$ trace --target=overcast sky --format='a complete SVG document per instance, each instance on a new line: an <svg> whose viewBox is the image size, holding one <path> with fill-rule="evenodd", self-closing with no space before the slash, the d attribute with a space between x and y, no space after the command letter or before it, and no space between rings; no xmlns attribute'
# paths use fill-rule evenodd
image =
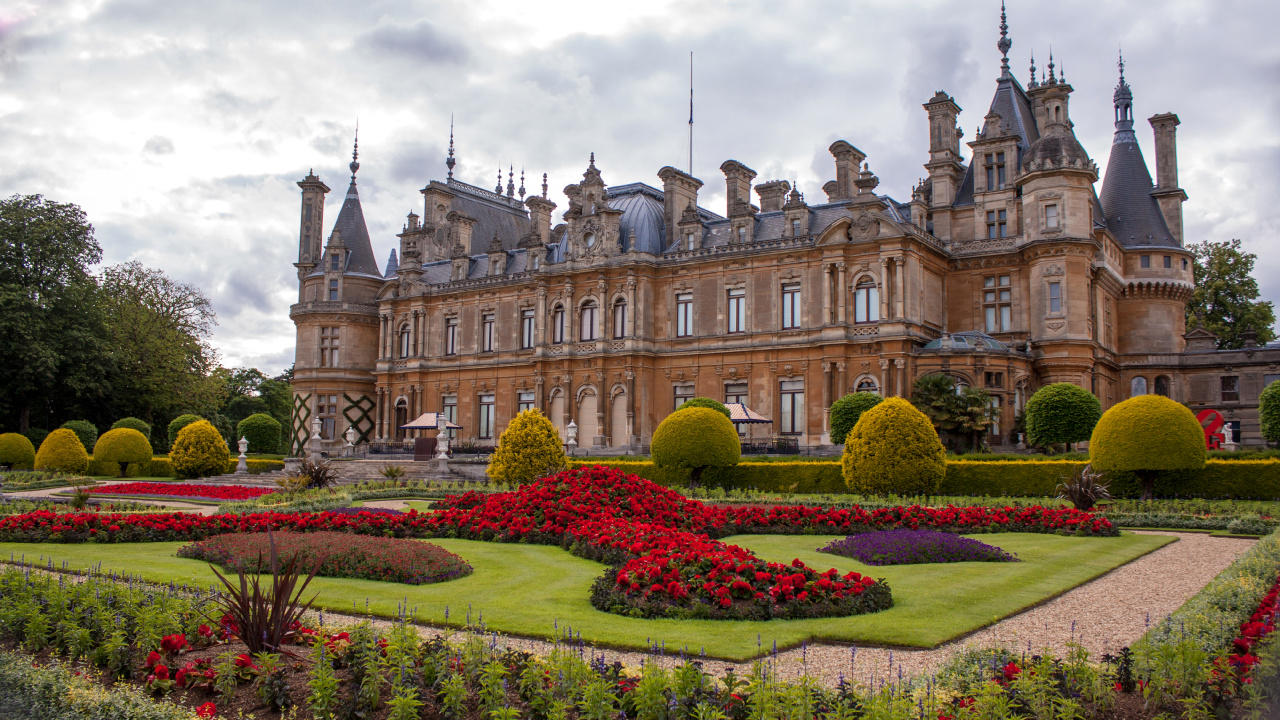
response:
<svg viewBox="0 0 1280 720"><path fill-rule="evenodd" d="M998 0L937 2L744 0L624 3L367 0L360 2L0 0L0 195L39 194L85 207L110 264L135 259L204 288L219 315L214 340L226 365L281 370L293 361L293 328L287 308L295 300L299 191L294 184L312 167L332 189L325 219L331 226L342 199L357 116L360 128L359 186L376 256L382 267L409 210L421 211L420 187L444 176L450 117L455 116L459 179L492 188L499 165L526 169L526 188L537 193L545 171L560 212L567 206L558 189L579 180L591 151L608 184L643 181L660 187L658 168L687 165L689 51L694 51L695 101L694 174L706 182L701 204L723 214L722 161L735 158L768 179L797 180L812 202L835 173L827 145L843 138L865 151L885 193L906 201L928 155L924 103L940 88L957 98L967 142L987 111L999 72ZM1219 0L1106 0L1050 3L1010 0L1013 69L1025 85L1030 52L1043 68L1050 52L1075 89L1070 109L1078 138L1101 167L1109 156L1117 48L1123 46L1142 148L1155 175L1149 116L1170 110L1181 116L1178 153L1188 242L1239 238L1260 257L1257 273L1265 299L1280 301L1280 51L1271 34L1280 22L1280 2Z"/></svg>

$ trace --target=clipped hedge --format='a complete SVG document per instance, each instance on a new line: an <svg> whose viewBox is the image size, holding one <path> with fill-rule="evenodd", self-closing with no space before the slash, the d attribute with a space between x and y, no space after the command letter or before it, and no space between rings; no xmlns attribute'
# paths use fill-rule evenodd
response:
<svg viewBox="0 0 1280 720"><path fill-rule="evenodd" d="M710 408L697 407L686 409L682 408L662 421L654 433L651 443L651 454L656 465L676 469L688 469L690 483L695 485L702 482L702 477L708 469L737 465L740 460L741 444L736 430L728 417Z"/></svg>
<svg viewBox="0 0 1280 720"><path fill-rule="evenodd" d="M153 457L150 461L129 464L126 477L178 477L168 457ZM284 462L280 460L260 459L250 459L246 461L250 475L284 470ZM92 476L110 476L118 474L119 469L116 463L91 459L84 474ZM229 459L225 473L234 473L238 461L234 459Z"/></svg>
<svg viewBox="0 0 1280 720"><path fill-rule="evenodd" d="M33 470L36 454L35 447L27 437L17 433L5 433L0 435L0 466L8 466L13 470Z"/></svg>
<svg viewBox="0 0 1280 720"><path fill-rule="evenodd" d="M1036 391L1028 401L1025 408L1026 428L1029 443L1033 445L1050 445L1080 442L1089 439L1102 414L1100 402L1097 397L1083 388L1071 383L1060 382L1047 385Z"/></svg>
<svg viewBox="0 0 1280 720"><path fill-rule="evenodd" d="M1269 384L1262 392L1259 399L1260 433L1266 441L1280 443L1280 379Z"/></svg>
<svg viewBox="0 0 1280 720"><path fill-rule="evenodd" d="M30 427L21 433L30 440L34 447L39 447L50 433L47 429L35 427Z"/></svg>
<svg viewBox="0 0 1280 720"><path fill-rule="evenodd" d="M75 433L86 451L90 453L92 452L98 437L98 432L97 428L93 423L83 420L73 420L62 423L61 428L70 430Z"/></svg>
<svg viewBox="0 0 1280 720"><path fill-rule="evenodd" d="M118 464L120 477L127 476L128 465L147 462L152 458L152 449L147 439L140 431L126 427L120 427L104 433L95 446L93 460Z"/></svg>
<svg viewBox="0 0 1280 720"><path fill-rule="evenodd" d="M935 494L946 472L946 452L930 419L909 402L901 398L889 398L864 412L847 436L842 461L844 479L850 490L857 493L882 495L893 494L913 495L920 494Z"/></svg>
<svg viewBox="0 0 1280 720"><path fill-rule="evenodd" d="M248 443L247 453L268 453L275 452L279 444L281 433L281 423L271 416L265 413L255 413L240 421L237 426L236 438L245 438Z"/></svg>
<svg viewBox="0 0 1280 720"><path fill-rule="evenodd" d="M713 399L705 397L695 397L683 402L678 410L682 410L696 408L705 408L714 410L722 414L726 417L732 417L726 406L722 403Z"/></svg>
<svg viewBox="0 0 1280 720"><path fill-rule="evenodd" d="M200 416L188 413L180 415L172 420L167 427L168 439L170 445L175 443L181 430L190 424L198 421L202 419Z"/></svg>
<svg viewBox="0 0 1280 720"><path fill-rule="evenodd" d="M76 433L72 429L61 428L49 434L38 450L34 466L36 470L50 470L73 474L83 474L88 463L88 454Z"/></svg>
<svg viewBox="0 0 1280 720"><path fill-rule="evenodd" d="M879 394L868 392L856 392L845 395L833 403L830 409L830 440L832 444L840 445L845 443L847 436L865 411L879 404L883 399Z"/></svg>
<svg viewBox="0 0 1280 720"><path fill-rule="evenodd" d="M125 417L112 424L111 430L126 428L136 430L149 440L151 435L152 427L150 424L140 419L132 417Z"/></svg>
<svg viewBox="0 0 1280 720"><path fill-rule="evenodd" d="M225 441L220 433L205 419L190 424L180 430L170 454L170 461L178 477L195 478L222 474L222 469L230 464L230 454Z"/></svg>

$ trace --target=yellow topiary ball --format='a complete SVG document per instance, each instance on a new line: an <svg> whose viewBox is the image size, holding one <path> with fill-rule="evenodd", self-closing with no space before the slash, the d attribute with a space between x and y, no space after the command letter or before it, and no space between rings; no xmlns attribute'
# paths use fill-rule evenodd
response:
<svg viewBox="0 0 1280 720"><path fill-rule="evenodd" d="M181 478L196 478L223 474L227 472L230 456L228 447L221 435L208 421L203 419L187 425L180 430L170 453L170 460L175 473Z"/></svg>
<svg viewBox="0 0 1280 720"><path fill-rule="evenodd" d="M42 443L36 455L34 466L35 470L46 470L71 474L83 474L88 467L89 457L78 436L71 429L61 428L49 434Z"/></svg>
<svg viewBox="0 0 1280 720"><path fill-rule="evenodd" d="M7 466L13 470L29 470L33 468L36 455L35 447L27 437L18 433L5 433L0 435L0 466Z"/></svg>
<svg viewBox="0 0 1280 720"><path fill-rule="evenodd" d="M1154 496L1154 485L1160 474L1167 471L1200 469L1204 467L1207 451L1202 427L1187 407L1166 397L1158 395L1141 395L1117 404L1105 412L1094 428L1090 441L1090 461L1095 470L1103 472L1134 472L1143 484L1143 497L1148 499Z"/></svg>
<svg viewBox="0 0 1280 720"><path fill-rule="evenodd" d="M680 409L665 418L655 431L651 443L651 453L653 461L659 467L687 468L691 470L690 480L692 485L696 485L700 479L702 471L708 467L726 467L736 465L741 459L741 443L735 427L726 415L709 408L696 407Z"/></svg>
<svg viewBox="0 0 1280 720"><path fill-rule="evenodd" d="M93 460L120 463L121 478L125 476L128 463L148 462L152 457L152 449L148 440L141 432L135 429L122 427L108 431L99 438L94 449Z"/></svg>
<svg viewBox="0 0 1280 720"><path fill-rule="evenodd" d="M567 468L567 460L559 434L549 419L539 409L529 409L521 412L515 417L501 435L486 471L487 475L496 482L514 485L525 484Z"/></svg>
<svg viewBox="0 0 1280 720"><path fill-rule="evenodd" d="M855 493L882 495L893 493L904 495L927 495L936 493L946 473L945 450L932 423L925 415L903 398L888 398L864 412L847 436L842 461L843 475L847 486Z"/></svg>

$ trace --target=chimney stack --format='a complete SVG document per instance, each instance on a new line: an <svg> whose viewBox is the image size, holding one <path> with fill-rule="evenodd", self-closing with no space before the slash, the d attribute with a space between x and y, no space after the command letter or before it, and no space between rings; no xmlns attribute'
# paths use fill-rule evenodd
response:
<svg viewBox="0 0 1280 720"><path fill-rule="evenodd" d="M658 177L663 181L664 203L664 213L666 240L668 245L678 239L678 225L686 208L691 206L697 209L697 194L703 183L695 177L667 165L658 172Z"/></svg>
<svg viewBox="0 0 1280 720"><path fill-rule="evenodd" d="M855 193L854 183L859 173L859 168L866 156L866 155L846 141L838 140L830 146L829 150L835 159L836 169L836 188L831 200L852 199Z"/></svg>
<svg viewBox="0 0 1280 720"><path fill-rule="evenodd" d="M782 180L777 180L764 183L757 187L756 191L759 196L761 212L774 212L781 211L787 194L791 188L789 182Z"/></svg>
<svg viewBox="0 0 1280 720"><path fill-rule="evenodd" d="M1156 155L1156 188L1150 193L1157 201L1169 229L1179 244L1183 244L1183 225L1181 204L1187 199L1187 195L1178 185L1176 142L1176 127L1181 123L1176 114L1166 113L1153 116L1149 120L1154 132Z"/></svg>
<svg viewBox="0 0 1280 720"><path fill-rule="evenodd" d="M735 160L728 160L721 165L720 169L725 175L726 181L727 199L726 216L732 216L736 214L737 204L742 203L750 207L751 182L756 176L756 172Z"/></svg>

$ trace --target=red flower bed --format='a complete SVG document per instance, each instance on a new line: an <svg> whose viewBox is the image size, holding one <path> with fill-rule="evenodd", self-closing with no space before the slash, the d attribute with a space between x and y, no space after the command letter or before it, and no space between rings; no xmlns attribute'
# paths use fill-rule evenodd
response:
<svg viewBox="0 0 1280 720"><path fill-rule="evenodd" d="M303 533L286 531L273 535L281 563L298 556L300 566L309 569L315 567L320 576L366 579L417 585L441 582L471 574L472 568L466 561L436 545L421 541L369 536L354 536L348 533L327 531ZM178 557L201 559L231 570L242 567L251 572L269 572L270 549L267 537L261 533L220 535L179 548Z"/></svg>
<svg viewBox="0 0 1280 720"><path fill-rule="evenodd" d="M92 491L94 495L102 495L111 494L137 496L150 496L207 500L227 500L231 501L250 500L277 491L268 488L227 485L208 485L158 482L136 482L132 483L121 483L96 487Z"/></svg>
<svg viewBox="0 0 1280 720"><path fill-rule="evenodd" d="M1280 579L1278 579L1250 618L1241 624L1238 636L1233 640L1230 654L1226 657L1230 672L1245 682L1252 682L1247 676L1259 659L1253 652L1253 648L1263 639L1276 630L1277 614L1280 614Z"/></svg>
<svg viewBox="0 0 1280 720"><path fill-rule="evenodd" d="M950 532L1046 532L1098 536L1119 534L1107 519L1074 509L1022 508L926 508L917 506L877 510L794 507L708 507L636 476L597 466L559 473L508 493L460 495L440 503L441 509L426 516L413 511L399 516L362 512L355 515L332 513L275 513L205 516L178 513L139 515L40 512L0 518L0 541L55 542L136 542L200 539L227 533L251 533L271 530L326 531L397 537L454 537L490 541L556 544L584 557L615 566L593 586L592 601L600 609L640 616L695 616L723 618L818 617L870 612L892 604L887 586L854 573L817 572L797 561L788 566L764 562L746 550L717 540L738 533L809 533L848 534L873 530L926 528Z"/></svg>

